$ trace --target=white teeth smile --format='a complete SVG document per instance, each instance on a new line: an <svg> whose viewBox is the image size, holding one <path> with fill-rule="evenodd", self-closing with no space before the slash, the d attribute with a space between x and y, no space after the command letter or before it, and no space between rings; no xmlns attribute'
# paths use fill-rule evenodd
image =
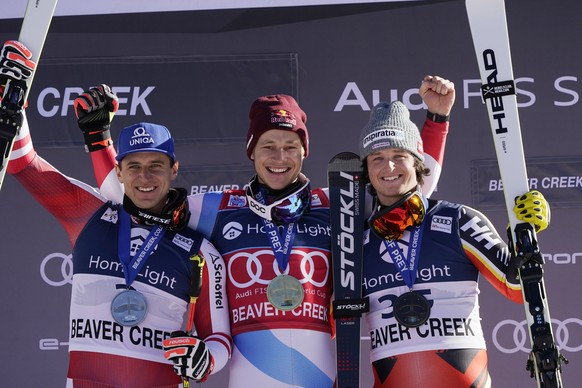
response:
<svg viewBox="0 0 582 388"><path fill-rule="evenodd" d="M382 180L387 181L393 181L397 179L398 179L399 176L395 176L391 177L383 177Z"/></svg>
<svg viewBox="0 0 582 388"><path fill-rule="evenodd" d="M137 189L142 192L149 192L154 190L154 187L138 187Z"/></svg>
<svg viewBox="0 0 582 388"><path fill-rule="evenodd" d="M273 173L282 173L288 171L288 169L286 168L268 168L269 171Z"/></svg>

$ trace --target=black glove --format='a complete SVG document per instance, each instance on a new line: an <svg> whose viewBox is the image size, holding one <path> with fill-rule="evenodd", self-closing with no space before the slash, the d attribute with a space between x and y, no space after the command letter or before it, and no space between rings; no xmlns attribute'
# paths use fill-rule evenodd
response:
<svg viewBox="0 0 582 388"><path fill-rule="evenodd" d="M74 102L74 107L79 127L83 133L87 151L92 152L106 147L112 144L111 136L109 130L111 121L115 113L118 109L119 104L117 96L112 92L110 87L105 84L101 84L86 91L77 97Z"/></svg>
<svg viewBox="0 0 582 388"><path fill-rule="evenodd" d="M33 56L26 46L17 41L7 41L2 47L0 54L0 97L1 101L0 112L0 138L10 143L18 133L23 122L23 114L22 110L25 103L24 99L27 87L26 82L32 75L36 67L36 63L30 59ZM10 86L5 90L8 81L10 81Z"/></svg>
<svg viewBox="0 0 582 388"><path fill-rule="evenodd" d="M164 357L169 360L173 361L174 365L174 370L179 376L191 378L197 381L204 381L212 371L214 367L214 360L203 340L193 336L189 335L182 331L176 331L171 334L171 337L163 341L164 351L165 349Z"/></svg>
<svg viewBox="0 0 582 388"><path fill-rule="evenodd" d="M22 89L21 87L11 86L0 103L0 139L4 139L9 145L19 132L24 120L22 108L18 102L22 99L26 88Z"/></svg>
<svg viewBox="0 0 582 388"><path fill-rule="evenodd" d="M524 259L523 257L516 256L515 251L515 246L513 238L513 233L511 229L511 225L508 224L506 231L508 238L508 242L509 258L508 265L505 271L506 277L509 281L511 283L515 284L519 283L519 269L523 263Z"/></svg>

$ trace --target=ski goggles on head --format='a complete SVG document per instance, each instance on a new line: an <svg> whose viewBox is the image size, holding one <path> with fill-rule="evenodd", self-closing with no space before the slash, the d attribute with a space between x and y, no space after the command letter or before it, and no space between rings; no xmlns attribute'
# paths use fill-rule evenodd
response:
<svg viewBox="0 0 582 388"><path fill-rule="evenodd" d="M253 191L257 191L258 182L255 177L247 187L246 194L250 209L256 214L265 219L277 223L284 223L286 224L297 221L310 207L311 203L311 195L310 182L307 178L301 179L304 181L297 190L293 191L292 193L274 201L273 203L266 205L261 201L257 200L255 195L253 195Z"/></svg>
<svg viewBox="0 0 582 388"><path fill-rule="evenodd" d="M379 211L371 216L368 222L371 230L379 237L386 240L397 240L402 237L405 230L410 227L420 225L424 218L426 210L423 198L418 191L414 191L397 202L393 205Z"/></svg>

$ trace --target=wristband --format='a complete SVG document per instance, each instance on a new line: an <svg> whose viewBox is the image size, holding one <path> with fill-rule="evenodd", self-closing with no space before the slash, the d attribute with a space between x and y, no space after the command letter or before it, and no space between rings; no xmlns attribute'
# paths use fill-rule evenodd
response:
<svg viewBox="0 0 582 388"><path fill-rule="evenodd" d="M450 114L445 116L427 111L427 118L433 121L434 122L439 123L448 122L450 118Z"/></svg>
<svg viewBox="0 0 582 388"><path fill-rule="evenodd" d="M87 152L91 152L100 150L109 146L113 144L109 130L98 130L94 131L83 132L85 143L85 148Z"/></svg>

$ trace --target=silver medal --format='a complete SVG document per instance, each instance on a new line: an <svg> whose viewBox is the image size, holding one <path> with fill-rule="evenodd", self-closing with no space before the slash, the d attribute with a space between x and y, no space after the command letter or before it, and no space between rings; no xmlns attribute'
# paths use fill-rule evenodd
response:
<svg viewBox="0 0 582 388"><path fill-rule="evenodd" d="M144 295L137 291L133 290L124 290L116 295L112 301L111 306L111 313L115 321L121 325L126 326L133 326L137 325L143 321L147 313L147 303Z"/></svg>

